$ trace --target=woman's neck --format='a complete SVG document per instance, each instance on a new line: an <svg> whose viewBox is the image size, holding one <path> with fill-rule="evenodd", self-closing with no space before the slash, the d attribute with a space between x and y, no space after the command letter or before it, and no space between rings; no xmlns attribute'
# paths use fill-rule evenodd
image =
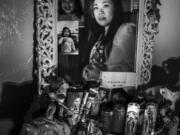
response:
<svg viewBox="0 0 180 135"><path fill-rule="evenodd" d="M104 35L106 36L108 32L109 26L110 25L106 26L105 27L105 31Z"/></svg>

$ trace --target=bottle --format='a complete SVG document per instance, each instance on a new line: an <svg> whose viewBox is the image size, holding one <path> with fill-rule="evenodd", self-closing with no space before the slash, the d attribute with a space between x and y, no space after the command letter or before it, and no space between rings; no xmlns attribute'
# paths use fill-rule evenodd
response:
<svg viewBox="0 0 180 135"><path fill-rule="evenodd" d="M101 125L101 129L103 133L104 134L110 134L111 133L111 129L113 117L113 111L110 104L106 103L107 104L104 104L101 110L100 116L100 120L102 127Z"/></svg>
<svg viewBox="0 0 180 135"><path fill-rule="evenodd" d="M87 135L87 126L85 122L80 121L77 126L76 131L74 135Z"/></svg>
<svg viewBox="0 0 180 135"><path fill-rule="evenodd" d="M125 120L126 116L126 109L125 105L117 104L118 105L114 105L113 111L113 115L112 128L112 133L119 134L123 134L125 122L126 118Z"/></svg>

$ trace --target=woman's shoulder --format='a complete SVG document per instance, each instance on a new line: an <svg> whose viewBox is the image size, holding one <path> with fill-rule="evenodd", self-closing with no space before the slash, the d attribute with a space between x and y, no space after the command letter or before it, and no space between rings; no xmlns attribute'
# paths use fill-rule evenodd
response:
<svg viewBox="0 0 180 135"><path fill-rule="evenodd" d="M114 45L118 45L118 46L124 43L125 42L133 39L134 40L136 36L136 25L133 23L123 23L118 29L116 32L115 37L114 35L113 43Z"/></svg>
<svg viewBox="0 0 180 135"><path fill-rule="evenodd" d="M119 34L136 34L136 25L134 23L128 22L130 23L123 23L118 29L116 33L116 35Z"/></svg>

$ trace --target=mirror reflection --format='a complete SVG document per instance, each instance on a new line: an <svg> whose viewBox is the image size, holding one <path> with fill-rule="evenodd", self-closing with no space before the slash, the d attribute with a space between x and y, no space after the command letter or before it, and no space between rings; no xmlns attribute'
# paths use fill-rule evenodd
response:
<svg viewBox="0 0 180 135"><path fill-rule="evenodd" d="M136 72L136 50L137 29L138 11L130 0L69 0L58 0L58 6L57 10L58 14L57 19L57 34L58 56L58 74L66 79L66 80L74 82L79 82L82 80L90 81L93 80L98 80L102 71L115 72Z"/></svg>

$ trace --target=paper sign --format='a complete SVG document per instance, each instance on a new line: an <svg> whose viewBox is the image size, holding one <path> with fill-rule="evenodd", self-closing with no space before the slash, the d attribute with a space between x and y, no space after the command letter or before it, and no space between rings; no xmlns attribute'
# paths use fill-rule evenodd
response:
<svg viewBox="0 0 180 135"><path fill-rule="evenodd" d="M136 73L130 72L101 72L101 74L100 78L102 82L101 83L101 87L112 89L113 88L127 87L130 86L136 86L136 81L137 81L136 77Z"/></svg>

